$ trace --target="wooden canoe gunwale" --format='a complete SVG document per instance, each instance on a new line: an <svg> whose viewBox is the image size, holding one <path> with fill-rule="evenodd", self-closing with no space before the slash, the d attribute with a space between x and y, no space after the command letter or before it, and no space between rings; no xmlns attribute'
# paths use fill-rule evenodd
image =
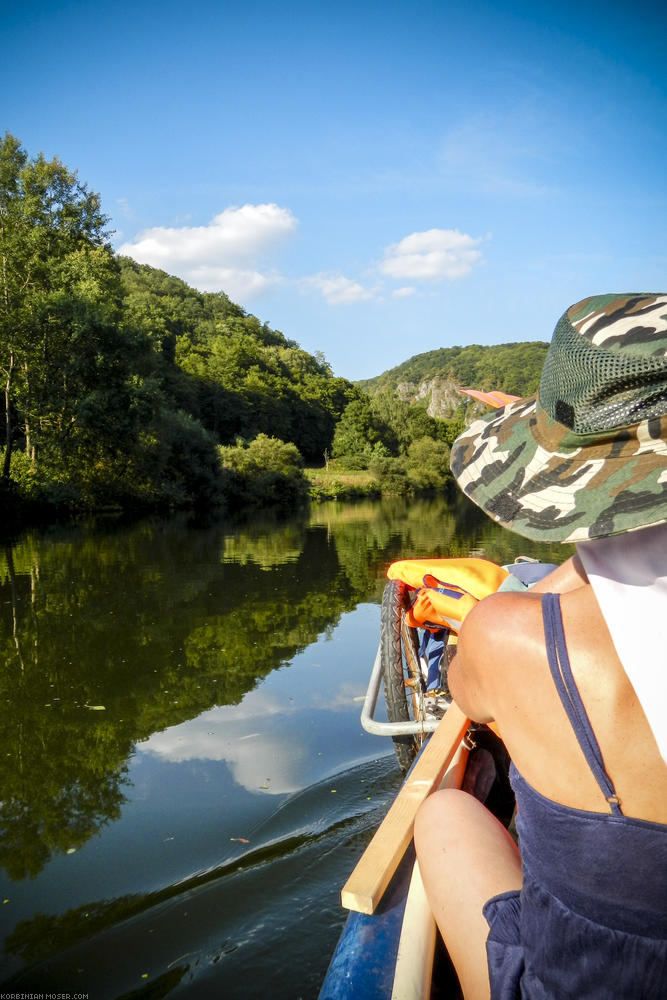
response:
<svg viewBox="0 0 667 1000"><path fill-rule="evenodd" d="M432 791L440 785L471 722L456 705L452 704L414 764L396 798L340 893L342 905L348 909L369 914L374 912L399 863L412 839L415 815L418 809Z"/></svg>

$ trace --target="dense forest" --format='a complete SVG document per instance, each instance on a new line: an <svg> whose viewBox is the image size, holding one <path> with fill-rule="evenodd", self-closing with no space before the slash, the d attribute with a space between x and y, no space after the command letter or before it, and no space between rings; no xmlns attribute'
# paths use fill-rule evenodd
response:
<svg viewBox="0 0 667 1000"><path fill-rule="evenodd" d="M3 384L2 485L4 500L82 506L175 506L246 500L249 493L290 500L308 490L301 469L303 461L321 462L343 410L360 393L346 380L335 378L324 359L312 356L221 294L202 294L167 274L113 255L99 199L61 161L30 158L15 138L7 134L0 144L0 251L1 257L0 368Z"/></svg>
<svg viewBox="0 0 667 1000"><path fill-rule="evenodd" d="M401 492L441 487L448 477L448 447L461 426L466 407L461 401L445 420L436 418L424 401L397 386L436 368L459 382L523 392L535 387L543 356L540 345L505 345L501 348L452 348L419 356L370 383L355 384L335 376L323 355L313 356L221 293L200 293L178 278L113 254L99 198L56 158L30 157L16 138L7 133L0 142L0 368L4 390L0 402L0 502L6 513L12 510L186 507L196 505L292 504L313 495L336 495L345 474L365 472L363 491ZM326 467L329 485L304 472L305 465Z"/></svg>

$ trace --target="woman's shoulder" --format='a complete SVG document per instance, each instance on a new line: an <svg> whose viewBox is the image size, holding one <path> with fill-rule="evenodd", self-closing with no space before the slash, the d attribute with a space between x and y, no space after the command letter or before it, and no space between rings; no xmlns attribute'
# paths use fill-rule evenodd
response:
<svg viewBox="0 0 667 1000"><path fill-rule="evenodd" d="M457 655L450 676L450 688L454 697L475 721L500 720L507 717L512 721L526 715L543 720L546 714L560 707L560 697L550 670L543 612L544 594L530 591L525 593L503 592L492 595L480 602L467 617L461 630ZM568 657L585 703L591 691L597 703L615 704L617 689L624 687L627 681L590 585L586 583L558 596Z"/></svg>
<svg viewBox="0 0 667 1000"><path fill-rule="evenodd" d="M535 668L542 675L547 661L543 605L545 594L535 589L525 592L499 592L480 601L465 619L459 637L458 671L493 690L502 679L501 689L505 690L515 674L522 685ZM558 595L560 614L568 646L579 664L586 664L594 653L595 663L617 661L609 633L590 584L579 581L578 585Z"/></svg>
<svg viewBox="0 0 667 1000"><path fill-rule="evenodd" d="M512 660L524 651L530 653L535 645L544 646L544 638L542 612L542 594L533 591L521 592L508 591L492 594L480 601L468 615L462 625L459 640L459 647L469 668L493 670L493 662Z"/></svg>
<svg viewBox="0 0 667 1000"><path fill-rule="evenodd" d="M494 718L497 710L497 691L505 691L512 686L514 677L521 678L523 664L532 662L535 655L544 650L544 641L540 595L529 592L499 592L483 599L467 616L460 631L457 654L450 668L449 685L453 696L465 712L476 721L489 721Z"/></svg>
<svg viewBox="0 0 667 1000"><path fill-rule="evenodd" d="M462 709L472 718L481 722L496 721L513 759L526 778L546 796L574 807L604 811L605 805L563 707L548 662L540 594L507 592L492 595L480 602L466 618L459 638L459 651L450 671L450 690ZM667 801L666 770L635 694L619 660L590 584L562 594L559 598L568 657L582 699L617 791L627 801L629 815L666 821L665 810L655 807L658 800Z"/></svg>

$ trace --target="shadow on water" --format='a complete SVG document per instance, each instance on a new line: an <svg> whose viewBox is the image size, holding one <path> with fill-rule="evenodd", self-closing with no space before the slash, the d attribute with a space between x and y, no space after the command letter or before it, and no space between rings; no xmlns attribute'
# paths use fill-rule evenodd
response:
<svg viewBox="0 0 667 1000"><path fill-rule="evenodd" d="M160 996L191 989L196 996L252 997L271 989L274 999L315 996L342 921L338 893L399 779L390 745L361 731L358 715L378 639L380 601L388 563L398 558L476 554L507 563L519 553L553 559L550 548L532 546L494 526L464 499L395 500L321 504L295 518L204 523L181 517L129 525L107 522L27 533L0 549L0 697L2 706L0 772L0 930L4 943L0 981L113 998L126 995Z"/></svg>

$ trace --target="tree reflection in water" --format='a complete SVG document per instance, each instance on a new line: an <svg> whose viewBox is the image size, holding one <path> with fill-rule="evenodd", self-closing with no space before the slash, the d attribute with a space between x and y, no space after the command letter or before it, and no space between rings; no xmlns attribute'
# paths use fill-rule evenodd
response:
<svg viewBox="0 0 667 1000"><path fill-rule="evenodd" d="M14 883L37 876L53 857L75 851L119 817L126 798L128 764L137 745L157 733L196 717L215 706L236 705L267 675L290 662L324 634L330 634L344 614L363 602L380 602L387 564L398 558L482 554L499 562L510 562L518 552L553 560L552 549L529 544L494 526L462 497L450 499L319 504L297 518L202 524L192 519L147 520L135 525L87 525L27 534L0 552L0 643L2 718L0 865ZM36 915L16 927L5 947L34 960L36 941L56 948L59 929L82 928L77 908L55 918ZM109 920L109 906L128 916L134 906L146 906L144 898L120 896L115 902L99 904L99 919ZM87 934L93 931L96 921L93 902L86 909ZM557 561L570 553L558 550Z"/></svg>

